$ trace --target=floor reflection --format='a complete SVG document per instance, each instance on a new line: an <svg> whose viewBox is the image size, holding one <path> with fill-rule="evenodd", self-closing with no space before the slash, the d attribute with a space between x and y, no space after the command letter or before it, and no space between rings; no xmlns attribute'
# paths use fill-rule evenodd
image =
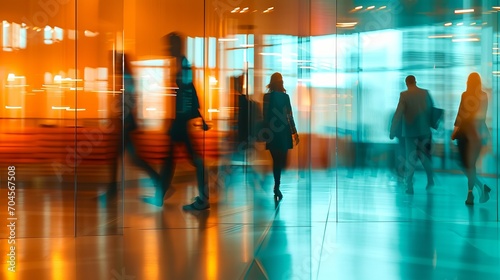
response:
<svg viewBox="0 0 500 280"><path fill-rule="evenodd" d="M23 201L19 213L19 223L16 255L18 264L16 273L7 272L8 231L2 226L2 279L304 279L499 279L498 264L500 260L500 233L496 219L497 190L493 189L491 201L468 208L463 202L466 192L465 179L460 175L438 174L436 188L426 191L424 185L415 184L415 195L409 197L387 171L379 170L376 177L371 176L373 170L367 170L367 176L362 176L359 169L356 176L349 178L347 170L337 170L338 180L333 184L330 172L315 171L305 177L290 169L282 186L284 198L276 209L271 187L254 187L254 175L234 172L227 186L213 190L213 205L210 210L202 212L185 212L180 208L196 191L192 178L179 176L174 183L175 191L162 208L144 204L138 198L153 191L148 179L127 181L123 195L114 201L98 201L97 196L101 187L97 185L82 185L78 192L77 204L73 203L74 191L62 185L49 189L33 183L18 191L18 201ZM0 203L7 203L5 190L0 189ZM7 216L4 210L0 218L6 220Z"/></svg>

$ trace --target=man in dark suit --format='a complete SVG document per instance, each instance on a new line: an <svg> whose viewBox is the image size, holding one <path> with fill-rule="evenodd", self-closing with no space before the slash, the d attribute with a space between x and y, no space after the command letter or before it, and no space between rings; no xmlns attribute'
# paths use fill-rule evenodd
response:
<svg viewBox="0 0 500 280"><path fill-rule="evenodd" d="M414 75L406 76L405 80L408 90L401 92L399 102L392 123L390 133L390 138L393 139L396 135L398 127L402 127L402 136L405 140L406 152L406 162L405 175L407 189L406 194L414 194L413 183L413 177L418 158L421 162L427 174L427 189L431 188L434 184L431 157L431 144L432 140L431 125L431 117L433 105L433 101L428 91L418 87Z"/></svg>

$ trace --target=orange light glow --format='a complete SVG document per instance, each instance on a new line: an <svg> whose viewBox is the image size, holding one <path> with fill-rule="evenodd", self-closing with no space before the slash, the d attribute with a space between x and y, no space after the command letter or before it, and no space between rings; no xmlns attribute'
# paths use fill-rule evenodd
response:
<svg viewBox="0 0 500 280"><path fill-rule="evenodd" d="M56 250L51 253L51 270L52 272L51 279L56 280L60 280L67 279L67 272L65 269L64 265L65 261L61 254L60 249L55 248Z"/></svg>
<svg viewBox="0 0 500 280"><path fill-rule="evenodd" d="M274 7L270 7L264 11L262 12L265 13L269 13L273 11L274 9Z"/></svg>
<svg viewBox="0 0 500 280"><path fill-rule="evenodd" d="M159 266L160 262L158 258L160 254L158 249L161 247L159 243L159 239L163 236L159 234L153 235L148 235L144 237L144 249L142 253L143 255L143 262L144 260L143 266L145 269L145 279L160 279Z"/></svg>
<svg viewBox="0 0 500 280"><path fill-rule="evenodd" d="M206 243L206 252L207 250L206 260L207 264L206 279L213 280L219 279L218 274L218 260L219 254L218 250L219 246L218 241L218 226L208 227L206 231L207 236Z"/></svg>
<svg viewBox="0 0 500 280"><path fill-rule="evenodd" d="M17 256L16 257L15 263L12 263L16 265L15 266L11 268L11 267L8 261L10 257L7 255L10 251L10 249L11 245L5 240L3 248L2 252L6 252L7 253L3 254L2 261L3 259L3 265L1 266L3 271L3 275L2 279L10 280L17 279L17 275L16 273L19 268L19 256ZM15 253L18 255L18 250L16 249ZM9 270L9 269L13 269L13 271Z"/></svg>
<svg viewBox="0 0 500 280"><path fill-rule="evenodd" d="M7 81L10 82L14 82L15 80L15 76L16 78L15 74L11 74L13 73L9 74L8 73Z"/></svg>

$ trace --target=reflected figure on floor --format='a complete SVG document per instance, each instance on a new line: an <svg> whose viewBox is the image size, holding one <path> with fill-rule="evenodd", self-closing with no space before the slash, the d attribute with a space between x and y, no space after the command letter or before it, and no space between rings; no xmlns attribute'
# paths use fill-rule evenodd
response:
<svg viewBox="0 0 500 280"><path fill-rule="evenodd" d="M133 133L138 127L136 117L136 87L129 54L116 52L114 61L116 77L116 84L123 93L120 97L118 104L119 109L117 109L123 119L119 118L121 123L116 126L122 128L122 134L119 138L117 157L112 164L112 180L105 195L111 197L116 196L117 192L117 180L119 165L119 161L124 155L126 151L134 164L139 167L147 173L156 187L160 180L158 173L144 160L137 154L137 150L132 138Z"/></svg>
<svg viewBox="0 0 500 280"><path fill-rule="evenodd" d="M199 195L195 198L193 203L184 206L183 210L204 210L209 208L209 198L208 183L206 182L205 169L203 159L194 148L194 140L192 136L191 130L193 126L193 121L201 118L204 132L209 129L200 112L200 106L198 96L193 83L193 72L192 67L184 54L184 47L185 37L175 32L173 32L163 37L167 54L175 59L175 64L176 70L174 71L177 88L176 95L176 108L175 117L168 132L170 139L170 149L160 172L161 180L161 187L156 189L154 197L146 197L142 199L146 202L158 206L162 206L165 197L170 188L175 170L175 164L174 153L176 146L185 146L189 157L196 170L196 176Z"/></svg>
<svg viewBox="0 0 500 280"><path fill-rule="evenodd" d="M417 86L416 78L412 75L406 77L405 82L407 87L406 91L401 92L399 102L391 125L390 134L390 138L395 139L399 126L401 126L402 136L405 140L406 159L405 174L406 194L414 194L413 182L413 178L417 162L419 158L427 175L427 190L434 186L434 179L431 158L431 144L432 140L431 121L432 108L434 107L433 101L428 91Z"/></svg>
<svg viewBox="0 0 500 280"><path fill-rule="evenodd" d="M294 142L296 146L299 142L299 138L294 121L290 99L284 87L284 83L282 75L277 72L270 77L270 82L267 86L267 92L264 96L263 100L264 106L263 110L264 122L264 129L268 134L266 140L266 149L270 151L273 163L274 189L274 196L276 200L281 200L283 196L280 190L281 174L283 169L286 167L288 150L293 148Z"/></svg>
<svg viewBox="0 0 500 280"><path fill-rule="evenodd" d="M262 271L267 276L266 279L303 279L307 272L299 270L304 268L303 267L301 262L295 263L292 261L293 257L290 251L290 242L288 236L290 233L287 229L287 225L278 213L274 218L268 234L266 237L266 241L256 256L256 260L260 261ZM262 279L262 277L259 278L258 275L251 275L254 270L249 269L244 279ZM304 238L304 235L294 236L295 237ZM307 258L301 259L304 263ZM292 265L298 265L295 267Z"/></svg>
<svg viewBox="0 0 500 280"><path fill-rule="evenodd" d="M457 144L461 162L464 172L468 180L468 193L465 205L474 205L473 187L476 186L480 196L479 203L486 203L489 199L489 193L491 189L480 181L477 175L476 168L476 164L483 146L487 143L489 136L488 129L485 122L488 103L488 99L487 95L482 89L481 79L478 73L473 72L469 75L466 87L466 91L462 93L460 104L454 125L454 129L450 139L457 140Z"/></svg>

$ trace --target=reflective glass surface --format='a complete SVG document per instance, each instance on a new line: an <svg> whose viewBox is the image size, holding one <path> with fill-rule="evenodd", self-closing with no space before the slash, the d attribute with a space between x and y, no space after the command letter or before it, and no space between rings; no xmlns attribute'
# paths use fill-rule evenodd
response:
<svg viewBox="0 0 500 280"><path fill-rule="evenodd" d="M3 279L363 279L377 277L388 279L498 279L498 207L498 133L500 70L499 0L428 1L383 0L267 0L201 0L190 1L146 0L75 1L69 0L0 0L0 218L8 225L0 227ZM430 128L431 108L443 110L436 127ZM410 132L425 113L425 132ZM471 90L471 73L479 73L480 85ZM418 88L427 90L431 99L417 99ZM422 105L426 107L413 116L410 112Z"/></svg>

